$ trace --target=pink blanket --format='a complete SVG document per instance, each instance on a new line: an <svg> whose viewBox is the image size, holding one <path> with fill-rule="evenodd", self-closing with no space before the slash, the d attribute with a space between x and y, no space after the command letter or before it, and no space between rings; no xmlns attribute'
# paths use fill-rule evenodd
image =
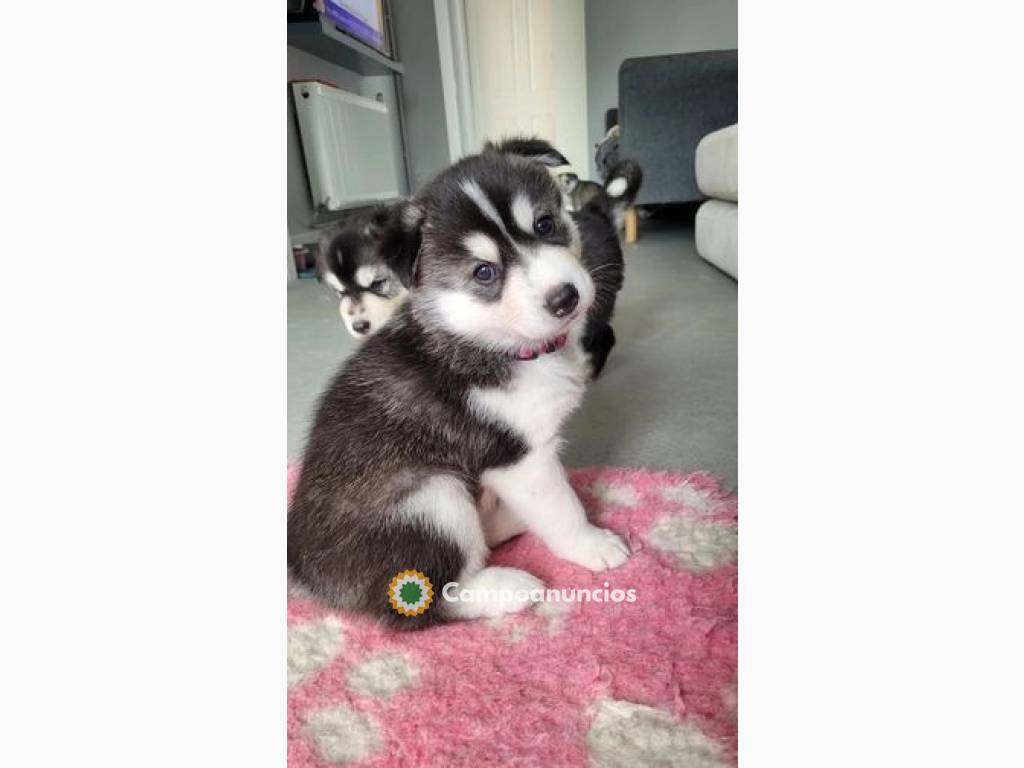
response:
<svg viewBox="0 0 1024 768"><path fill-rule="evenodd" d="M527 533L495 549L490 563L523 567L553 590L576 590L577 602L546 601L501 620L465 622L414 633L387 631L369 619L326 609L308 598L292 595L288 605L288 710L289 764L294 768L329 765L473 767L512 766L730 766L736 761L736 503L710 475L605 468L573 471L572 480L585 506L601 524L627 536L635 555L619 569L597 574L553 558L536 538Z"/></svg>

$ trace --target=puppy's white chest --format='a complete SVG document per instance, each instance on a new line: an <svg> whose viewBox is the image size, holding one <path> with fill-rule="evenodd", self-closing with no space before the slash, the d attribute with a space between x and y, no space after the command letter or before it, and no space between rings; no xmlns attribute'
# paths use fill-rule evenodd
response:
<svg viewBox="0 0 1024 768"><path fill-rule="evenodd" d="M526 439L532 449L543 447L556 439L567 416L579 406L585 389L585 370L580 349L567 348L560 353L545 355L535 360L518 362L514 380L505 388L477 389L470 392L470 402L484 417L507 424Z"/></svg>

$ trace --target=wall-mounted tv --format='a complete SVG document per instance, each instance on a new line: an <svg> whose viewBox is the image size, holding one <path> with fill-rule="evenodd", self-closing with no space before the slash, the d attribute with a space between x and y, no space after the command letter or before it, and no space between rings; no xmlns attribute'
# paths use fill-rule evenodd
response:
<svg viewBox="0 0 1024 768"><path fill-rule="evenodd" d="M340 30L375 49L386 56L391 57L391 46L387 28L385 0L323 0L323 16Z"/></svg>

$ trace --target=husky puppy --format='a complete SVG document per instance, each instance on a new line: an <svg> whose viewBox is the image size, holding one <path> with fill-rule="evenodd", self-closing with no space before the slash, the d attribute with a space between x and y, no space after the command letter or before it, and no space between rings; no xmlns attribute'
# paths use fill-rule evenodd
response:
<svg viewBox="0 0 1024 768"><path fill-rule="evenodd" d="M408 203L402 201L387 206L381 205L350 219L321 237L318 250L318 267L321 280L334 290L339 300L339 312L349 333L356 338L364 338L382 327L405 300L408 287L394 267L395 262L408 257L401 249L415 246L406 236L396 234L395 227Z"/></svg>
<svg viewBox="0 0 1024 768"><path fill-rule="evenodd" d="M545 140L529 137L515 137L488 146L489 150L526 158L542 164L557 180L570 201L570 208L582 238L583 261L595 282L597 298L588 316L583 338L583 345L590 359L591 375L595 379L603 368L616 338L610 324L617 296L624 282L624 262L618 236L627 207L634 201L642 183L642 171L637 163L625 160L613 167L603 187L594 182L580 180L564 156Z"/></svg>
<svg viewBox="0 0 1024 768"><path fill-rule="evenodd" d="M558 457L562 424L581 401L587 378L587 362L581 341L585 321L598 292L581 256L582 236L553 177L538 163L491 151L463 159L437 177L412 202L420 244L408 268L414 287L398 312L345 363L322 397L306 448L303 467L288 513L288 559L291 575L330 605L370 613L398 627L415 628L450 620L503 615L529 606L527 592L543 588L537 578L519 569L485 565L490 545L528 528L558 557L598 572L625 563L630 551L620 536L590 524ZM401 616L389 607L389 581L410 568L429 577L439 596L424 614ZM477 591L478 601L440 600L441 587L450 582ZM488 506L485 528L478 505Z"/></svg>

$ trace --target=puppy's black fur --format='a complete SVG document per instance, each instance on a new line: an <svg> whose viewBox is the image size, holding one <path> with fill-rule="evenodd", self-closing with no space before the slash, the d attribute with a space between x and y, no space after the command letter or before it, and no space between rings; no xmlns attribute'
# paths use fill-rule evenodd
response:
<svg viewBox="0 0 1024 768"><path fill-rule="evenodd" d="M526 445L508 430L478 417L465 405L470 388L501 385L511 375L511 361L483 351L441 330L425 328L413 315L408 303L343 366L321 399L304 455L302 472L288 514L288 562L293 575L329 604L375 615L399 628L413 629L444 621L445 603L438 598L424 614L407 618L391 611L386 598L388 582L397 573L412 568L428 575L438 591L445 583L457 581L465 562L456 546L428 527L415 525L394 511L402 501L439 468L464 482L475 497L478 479L485 469L514 463L525 454Z"/></svg>
<svg viewBox="0 0 1024 768"><path fill-rule="evenodd" d="M342 224L327 230L320 237L317 257L319 275L321 279L328 273L335 275L344 285L346 290L358 295L364 288L355 281L355 272L360 266L382 259L381 240L385 232L390 230L389 225L396 213L395 207L381 204L348 219Z"/></svg>

